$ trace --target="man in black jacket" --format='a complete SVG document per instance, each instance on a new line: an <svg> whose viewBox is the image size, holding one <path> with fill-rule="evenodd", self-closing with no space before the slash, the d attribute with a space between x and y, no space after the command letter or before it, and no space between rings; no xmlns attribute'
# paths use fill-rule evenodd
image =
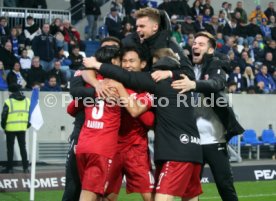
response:
<svg viewBox="0 0 276 201"><path fill-rule="evenodd" d="M196 35L192 48L194 68L196 79L196 81L192 81L186 75L180 75L184 78L181 80L177 80L172 83L172 87L181 91L180 93L191 91L195 92L194 94L194 98L197 102L196 114L197 120L197 124L200 135L201 143L203 150L203 157L204 163L208 163L212 172L220 195L223 201L237 201L238 199L233 183L233 179L227 151L227 141L234 135L242 134L244 130L236 119L234 113L227 100L224 93L226 82L226 76L221 61L213 56L216 45L216 40L212 35L206 32L201 32ZM206 98L211 98L214 102L214 106L208 106L203 104L211 104L203 100ZM223 101L223 104L221 104L218 100Z"/></svg>
<svg viewBox="0 0 276 201"><path fill-rule="evenodd" d="M165 11L160 11L156 9L147 7L139 10L135 12L136 18L136 25L137 29L135 33L129 35L125 38L122 41L123 46L138 46L138 48L141 48L147 57L147 66L148 70L151 70L152 60L152 56L154 52L158 49L163 48L170 48L179 56L181 69L185 69L187 74L194 75L189 59L184 55L183 51L180 47L175 41L171 39L171 30L170 19Z"/></svg>
<svg viewBox="0 0 276 201"><path fill-rule="evenodd" d="M85 13L87 18L88 24L88 38L94 40L96 39L97 29L97 22L99 15L101 15L100 7L99 6L98 1L94 0L85 0Z"/></svg>

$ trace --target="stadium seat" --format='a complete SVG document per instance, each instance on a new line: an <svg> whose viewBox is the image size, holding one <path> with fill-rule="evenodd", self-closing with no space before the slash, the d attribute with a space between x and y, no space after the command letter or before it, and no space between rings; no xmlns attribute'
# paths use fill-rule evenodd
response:
<svg viewBox="0 0 276 201"><path fill-rule="evenodd" d="M262 141L258 140L257 135L255 131L256 130L251 129L247 129L243 134L243 146L248 146L249 148L249 159L252 159L252 147L255 146L257 147L257 160L259 160L260 154L260 145L264 144L263 143Z"/></svg>
<svg viewBox="0 0 276 201"><path fill-rule="evenodd" d="M264 131L263 129L262 136L262 142L265 144L273 145L276 144L276 139L274 131L271 129L265 129Z"/></svg>

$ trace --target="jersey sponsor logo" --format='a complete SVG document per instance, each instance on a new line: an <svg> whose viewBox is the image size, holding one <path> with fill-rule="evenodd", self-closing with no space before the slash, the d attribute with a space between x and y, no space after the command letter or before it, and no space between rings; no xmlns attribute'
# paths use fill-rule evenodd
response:
<svg viewBox="0 0 276 201"><path fill-rule="evenodd" d="M99 121L94 121L88 120L87 123L86 127L87 126L89 128L99 129L103 129L104 125L104 123Z"/></svg>
<svg viewBox="0 0 276 201"><path fill-rule="evenodd" d="M199 138L192 136L191 137L191 143L198 144L200 144L200 138Z"/></svg>
<svg viewBox="0 0 276 201"><path fill-rule="evenodd" d="M180 137L180 142L184 144L190 143L189 142L189 136L185 134L181 134Z"/></svg>

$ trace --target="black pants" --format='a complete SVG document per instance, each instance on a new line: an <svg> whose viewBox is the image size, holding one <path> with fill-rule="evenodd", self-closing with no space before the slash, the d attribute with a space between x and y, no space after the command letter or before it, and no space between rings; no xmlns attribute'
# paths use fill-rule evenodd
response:
<svg viewBox="0 0 276 201"><path fill-rule="evenodd" d="M77 168L76 155L75 157L74 148L75 142L76 141L72 140L68 152L66 163L66 180L64 193L62 199L62 201L78 201L79 199L80 194L81 190L81 185Z"/></svg>
<svg viewBox="0 0 276 201"><path fill-rule="evenodd" d="M222 143L220 144L202 145L203 151L203 155L204 165L205 163L209 164L211 170L216 184L217 188L222 200L225 201L238 201L238 199L235 188L233 182L233 177L229 160L226 143Z"/></svg>
<svg viewBox="0 0 276 201"><path fill-rule="evenodd" d="M13 163L14 147L15 137L17 137L18 145L19 143L20 152L22 160L23 165L23 169L27 169L28 168L28 164L26 146L25 135L25 131L10 132L6 131L6 135L7 151L7 156L8 160L7 169L11 170L12 168L13 170Z"/></svg>

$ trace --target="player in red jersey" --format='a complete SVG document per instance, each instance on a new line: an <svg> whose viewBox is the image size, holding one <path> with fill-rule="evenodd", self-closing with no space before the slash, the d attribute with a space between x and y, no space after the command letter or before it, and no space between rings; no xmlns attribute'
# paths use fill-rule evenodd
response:
<svg viewBox="0 0 276 201"><path fill-rule="evenodd" d="M79 138L76 150L76 156L80 178L82 185L82 189L80 197L80 201L94 201L99 200L102 195L103 195L108 183L109 172L113 157L117 150L118 135L120 124L120 118L121 108L116 105L110 106L102 99L96 99L94 104L88 105L88 101L84 99L85 113L85 122L82 128ZM96 52L96 57L103 61L116 65L120 65L120 59L119 48L113 47L107 47L101 48ZM96 75L98 80L104 79L100 75Z"/></svg>
<svg viewBox="0 0 276 201"><path fill-rule="evenodd" d="M148 111L152 105L152 98L150 94L146 92L136 92L129 89L125 89L121 83L114 81L108 81L109 86L117 89L119 96L125 100L125 109L122 110L121 117L121 124L118 143L118 150L114 158L110 174L109 186L106 191L106 201L116 201L121 187L122 182L124 175L126 178L126 189L127 193L140 193L144 201L149 201L153 200L152 192L154 187L154 179L151 172L151 166L149 156L147 132L148 132L148 126L153 126L154 116L152 112ZM122 67L130 71L142 71L146 64L146 62L141 53L137 48L131 47L125 47L122 51Z"/></svg>

